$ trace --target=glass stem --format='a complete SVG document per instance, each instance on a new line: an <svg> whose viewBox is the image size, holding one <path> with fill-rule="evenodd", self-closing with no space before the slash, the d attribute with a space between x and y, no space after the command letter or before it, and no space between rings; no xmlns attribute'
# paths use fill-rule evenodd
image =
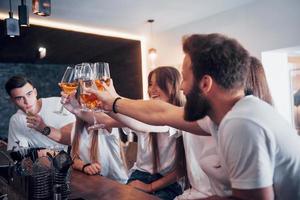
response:
<svg viewBox="0 0 300 200"><path fill-rule="evenodd" d="M61 115L63 112L64 106L62 104L59 112Z"/></svg>
<svg viewBox="0 0 300 200"><path fill-rule="evenodd" d="M93 112L93 117L94 127L97 123L97 120L95 114L95 110L91 111Z"/></svg>

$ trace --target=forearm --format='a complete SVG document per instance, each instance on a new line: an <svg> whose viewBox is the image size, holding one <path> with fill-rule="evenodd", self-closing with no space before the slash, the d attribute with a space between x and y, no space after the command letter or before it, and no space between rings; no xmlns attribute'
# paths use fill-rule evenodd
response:
<svg viewBox="0 0 300 200"><path fill-rule="evenodd" d="M254 189L240 189L232 188L232 196L228 197L222 197L214 196L207 198L203 199L206 200L254 200L252 199L259 200L271 200L275 199L274 191L272 186L267 186L269 187Z"/></svg>
<svg viewBox="0 0 300 200"><path fill-rule="evenodd" d="M166 125L162 121L160 117L161 116L166 112L163 105L161 104L166 104L167 103L161 101L155 100L157 101L151 100L147 101L143 100L134 100L126 99L122 98L115 103L115 109L117 112L136 119L145 123L155 125Z"/></svg>
<svg viewBox="0 0 300 200"><path fill-rule="evenodd" d="M223 197L215 196L211 196L211 197L199 199L197 200L241 200L241 199L233 197Z"/></svg>
<svg viewBox="0 0 300 200"><path fill-rule="evenodd" d="M73 113L77 117L86 122L89 124L93 124L94 120L93 117L93 113L91 112L82 111L78 109L79 110L75 110L77 111ZM96 115L97 117L97 114Z"/></svg>
<svg viewBox="0 0 300 200"><path fill-rule="evenodd" d="M75 158L73 162L73 166L72 164L73 169L75 169L81 171L83 166L86 164L87 163L85 163L80 159L79 158Z"/></svg>
<svg viewBox="0 0 300 200"><path fill-rule="evenodd" d="M51 133L46 137L48 137L53 140L57 142L62 144L69 145L71 144L71 140L70 136L71 137L70 133L64 133L64 134L59 130L61 129L56 129L52 127L50 127L51 129Z"/></svg>
<svg viewBox="0 0 300 200"><path fill-rule="evenodd" d="M73 123L71 123L65 126L60 129L57 129L53 127L50 127L51 130L49 135L46 137L48 137L53 140L57 142L62 144L69 145L71 144L71 134Z"/></svg>
<svg viewBox="0 0 300 200"><path fill-rule="evenodd" d="M184 111L183 107L179 107L162 101L156 100L151 100L147 101L141 100L119 99L115 105L116 109L115 110L120 113L150 125L162 126L166 125L182 130L199 135L210 136L210 134L201 129L196 122L188 122L184 120Z"/></svg>
<svg viewBox="0 0 300 200"><path fill-rule="evenodd" d="M155 126L149 125L145 123L139 121L130 117L126 116L122 114L116 114L112 112L110 112L109 115L113 118L117 120L125 126L133 130L140 132L167 132L169 129L169 127L165 126Z"/></svg>
<svg viewBox="0 0 300 200"><path fill-rule="evenodd" d="M176 181L184 175L183 171L179 168L178 168L167 174L163 177L151 183L151 185L152 191L156 191L160 189L164 188L169 185L176 182Z"/></svg>

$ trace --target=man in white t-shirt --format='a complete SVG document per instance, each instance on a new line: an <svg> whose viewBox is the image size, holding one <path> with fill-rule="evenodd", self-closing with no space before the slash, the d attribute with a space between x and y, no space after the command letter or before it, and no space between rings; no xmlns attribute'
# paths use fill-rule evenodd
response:
<svg viewBox="0 0 300 200"><path fill-rule="evenodd" d="M298 176L300 172L300 140L294 129L270 105L255 97L251 96L245 97L244 90L244 85L247 74L249 57L247 52L237 41L218 34L211 34L207 35L192 35L185 40L183 46L185 57L182 70L183 76L182 86L187 98L184 116L186 120L191 121L200 119L208 115L212 122L210 131L217 140L217 148L220 158L220 164L227 174L229 178L232 189L232 196L241 199L300 199L300 180Z"/></svg>
<svg viewBox="0 0 300 200"><path fill-rule="evenodd" d="M59 97L54 97L37 99L37 90L27 78L22 76L12 76L6 83L5 88L13 103L20 109L10 118L7 149L9 150L20 147L57 147L65 147L61 144L67 144L70 143L72 126L73 122L75 121L75 117L70 112L65 115L58 115L53 112L59 103L60 99ZM62 143L58 143L49 138L55 138Z"/></svg>

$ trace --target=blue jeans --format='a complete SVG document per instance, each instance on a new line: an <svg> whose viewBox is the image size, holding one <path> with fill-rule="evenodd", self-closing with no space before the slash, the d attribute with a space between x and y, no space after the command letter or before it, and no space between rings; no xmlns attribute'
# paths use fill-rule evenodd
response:
<svg viewBox="0 0 300 200"><path fill-rule="evenodd" d="M152 193L154 195L158 197L163 200L173 200L176 196L181 195L183 191L182 190L181 186L176 182L165 187ZM135 170L128 179L127 184L131 182L131 181L138 180L144 183L149 184L163 177L162 175L158 173L154 174L153 175L147 172L143 172L138 170Z"/></svg>

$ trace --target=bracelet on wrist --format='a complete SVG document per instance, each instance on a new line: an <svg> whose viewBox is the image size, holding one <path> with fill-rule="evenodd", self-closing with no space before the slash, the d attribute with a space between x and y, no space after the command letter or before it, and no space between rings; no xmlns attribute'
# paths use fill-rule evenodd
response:
<svg viewBox="0 0 300 200"><path fill-rule="evenodd" d="M86 163L88 164L83 165L81 170L84 174L84 170L86 167L91 165L91 163Z"/></svg>
<svg viewBox="0 0 300 200"><path fill-rule="evenodd" d="M123 99L121 97L117 97L117 99L116 97L112 105L112 110L114 113L118 113L116 109L116 102L121 99Z"/></svg>

